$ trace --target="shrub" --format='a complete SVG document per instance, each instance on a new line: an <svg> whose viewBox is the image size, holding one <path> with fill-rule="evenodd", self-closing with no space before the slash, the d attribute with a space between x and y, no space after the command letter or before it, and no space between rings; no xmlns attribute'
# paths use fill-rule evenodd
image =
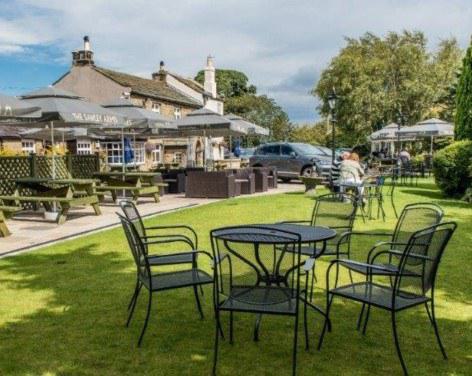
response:
<svg viewBox="0 0 472 376"><path fill-rule="evenodd" d="M458 141L437 152L434 157L433 164L433 170L436 182L438 186L445 195L454 196L462 195L471 186L472 180L469 171L470 161L472 157L472 141Z"/></svg>

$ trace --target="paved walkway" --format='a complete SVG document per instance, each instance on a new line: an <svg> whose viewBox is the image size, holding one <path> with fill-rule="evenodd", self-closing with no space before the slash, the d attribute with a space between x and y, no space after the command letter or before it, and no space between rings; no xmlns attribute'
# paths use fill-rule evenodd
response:
<svg viewBox="0 0 472 376"><path fill-rule="evenodd" d="M8 220L7 224L13 235L6 238L0 238L0 257L6 256L20 252L27 251L44 246L48 244L99 231L118 225L119 221L115 213L120 210L119 206L114 204L111 201L101 205L102 216L94 216L92 207L84 207L74 208L70 210L67 221L61 225L46 221L41 213L33 212L22 212L16 215L14 219ZM161 197L161 202L157 204L151 199L145 198L139 200L138 207L143 217L154 216L168 212L219 201L218 199L185 198L182 194L172 194ZM273 189L256 195L264 195L304 190L301 184L279 184L277 189ZM241 196L240 199L255 196Z"/></svg>

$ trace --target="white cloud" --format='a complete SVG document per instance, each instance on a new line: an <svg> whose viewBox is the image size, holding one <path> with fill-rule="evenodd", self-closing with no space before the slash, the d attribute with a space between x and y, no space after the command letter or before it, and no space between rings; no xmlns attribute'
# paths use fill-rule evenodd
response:
<svg viewBox="0 0 472 376"><path fill-rule="evenodd" d="M344 36L356 37L367 31L383 34L391 30L415 29L424 31L433 45L442 38L456 36L463 47L468 43L472 26L472 8L469 0L440 0L399 2L388 0L357 1L353 0L304 0L290 2L281 0L174 1L170 2L146 0L123 1L86 0L73 2L56 0L15 0L8 5L8 15L0 15L0 46L11 51L37 45L52 44L63 51L63 61L70 61L70 51L81 46L81 36L90 35L97 64L131 72L149 74L157 68L160 59L165 61L168 68L185 75L194 75L203 65L207 54L212 53L216 58L217 66L237 69L246 72L253 83L266 93L276 98L296 121L314 114L315 101L307 93L317 74L344 43ZM303 71L307 67L314 70L313 77Z"/></svg>

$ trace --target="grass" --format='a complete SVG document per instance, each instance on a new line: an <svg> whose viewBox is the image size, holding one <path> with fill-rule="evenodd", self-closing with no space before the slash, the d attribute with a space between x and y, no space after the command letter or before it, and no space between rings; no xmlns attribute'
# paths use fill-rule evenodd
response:
<svg viewBox="0 0 472 376"><path fill-rule="evenodd" d="M65 242L26 254L0 260L0 375L210 375L214 334L210 287L205 288L204 304L205 320L199 320L191 288L158 294L142 349L136 346L145 310L145 299L140 300L130 329L125 329L126 307L134 285L134 266L121 229L112 230ZM412 375L471 375L472 365L472 206L459 201L444 199L429 180L419 186L401 188L397 196L398 208L410 202L432 201L441 205L446 213L446 220L456 220L459 227L443 259L439 273L437 287L437 315L441 332L450 360L444 362L436 345L433 332L423 307L400 314L400 337L407 364ZM333 332L327 335L322 352L314 350L322 325L321 317L313 312L309 314L312 349L306 353L300 340L298 370L300 375L379 374L401 374L401 369L394 349L388 312L373 310L367 334L363 336L354 329L360 306L338 298L332 308ZM261 340L257 344L252 341L253 315L235 315L235 345L222 342L218 369L220 375L290 375L293 319L265 317L262 324ZM202 249L209 249L209 232L212 228L232 224L308 218L314 202L302 194L289 194L229 200L165 215L149 220L149 224L166 223L186 223L195 227L200 237ZM375 220L363 224L359 218L355 224L358 230L387 230L393 228L395 221L391 208L387 205L387 221ZM319 303L324 302L322 277L315 298ZM319 262L317 275L322 276L327 264Z"/></svg>

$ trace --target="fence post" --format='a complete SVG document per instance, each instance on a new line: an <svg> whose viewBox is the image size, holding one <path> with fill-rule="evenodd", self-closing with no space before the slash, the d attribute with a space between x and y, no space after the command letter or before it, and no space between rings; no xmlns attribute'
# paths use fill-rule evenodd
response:
<svg viewBox="0 0 472 376"><path fill-rule="evenodd" d="M35 153L31 153L29 156L30 172L30 177L34 177L33 178L37 176L37 158Z"/></svg>
<svg viewBox="0 0 472 376"><path fill-rule="evenodd" d="M73 165L72 154L66 154L66 165L68 170L71 177L74 177L73 170Z"/></svg>
<svg viewBox="0 0 472 376"><path fill-rule="evenodd" d="M100 168L100 157L98 153L96 153L95 156L95 168L96 172L100 172L101 171Z"/></svg>

